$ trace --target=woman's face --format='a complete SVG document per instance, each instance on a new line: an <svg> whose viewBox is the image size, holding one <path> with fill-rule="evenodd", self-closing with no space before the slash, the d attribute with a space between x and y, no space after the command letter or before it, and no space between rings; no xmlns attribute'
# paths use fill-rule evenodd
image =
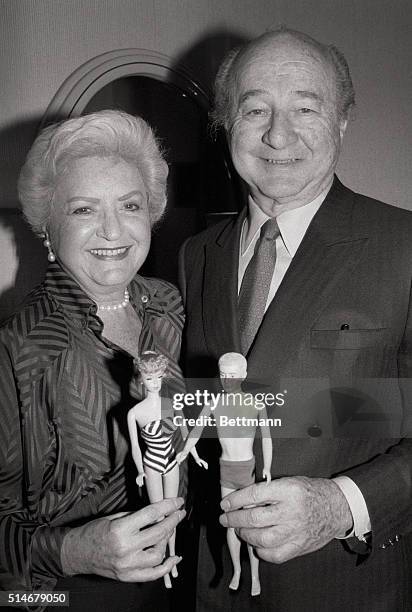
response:
<svg viewBox="0 0 412 612"><path fill-rule="evenodd" d="M142 265L149 251L151 231L149 217L147 193L139 170L134 166L118 158L105 158L91 157L77 159L70 163L58 180L48 228L53 251L62 264L89 296L97 300L119 296Z"/></svg>
<svg viewBox="0 0 412 612"><path fill-rule="evenodd" d="M162 384L162 375L159 370L159 372L149 373L142 373L141 376L144 385L149 392L156 392L160 391Z"/></svg>

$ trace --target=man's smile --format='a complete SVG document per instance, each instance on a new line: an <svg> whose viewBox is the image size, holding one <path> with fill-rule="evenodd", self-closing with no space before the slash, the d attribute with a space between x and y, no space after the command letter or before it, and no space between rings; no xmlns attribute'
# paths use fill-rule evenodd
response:
<svg viewBox="0 0 412 612"><path fill-rule="evenodd" d="M277 159L266 158L265 161L273 165L288 165L301 161L299 158L293 158L283 159L275 160Z"/></svg>

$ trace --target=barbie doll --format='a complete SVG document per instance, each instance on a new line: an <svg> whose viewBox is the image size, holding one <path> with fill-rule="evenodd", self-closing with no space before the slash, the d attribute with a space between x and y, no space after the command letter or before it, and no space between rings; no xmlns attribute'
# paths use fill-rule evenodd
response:
<svg viewBox="0 0 412 612"><path fill-rule="evenodd" d="M163 355L154 351L146 351L135 361L140 376L147 393L145 398L129 410L127 417L129 434L131 443L132 456L137 469L136 483L141 488L145 482L149 499L151 503L167 498L177 496L179 483L179 466L176 460L176 455L173 445L173 435L176 429L173 418L174 414L171 400L160 395L162 381L168 366L168 359ZM207 463L200 459L194 446L190 451L198 465L207 469ZM175 539L176 535L174 531L168 543L170 555L175 555ZM141 437L145 441L146 448L143 456L140 448L137 428ZM171 588L171 580L168 573L164 578L166 588ZM172 569L172 576L176 578L178 574L176 566Z"/></svg>

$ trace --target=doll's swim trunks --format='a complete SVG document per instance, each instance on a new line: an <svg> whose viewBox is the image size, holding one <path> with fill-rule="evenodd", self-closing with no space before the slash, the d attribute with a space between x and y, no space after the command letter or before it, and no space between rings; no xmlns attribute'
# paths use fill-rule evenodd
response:
<svg viewBox="0 0 412 612"><path fill-rule="evenodd" d="M253 456L251 459L244 461L231 461L220 458L220 480L221 486L235 490L243 488L252 484L255 482L254 471L255 473L255 459Z"/></svg>

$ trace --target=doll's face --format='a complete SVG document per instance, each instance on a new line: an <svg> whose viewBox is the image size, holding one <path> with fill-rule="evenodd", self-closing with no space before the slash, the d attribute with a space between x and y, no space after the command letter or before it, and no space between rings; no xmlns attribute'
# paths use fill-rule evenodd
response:
<svg viewBox="0 0 412 612"><path fill-rule="evenodd" d="M161 388L163 375L159 370L158 372L148 373L142 373L141 375L142 381L147 391L152 392L159 392Z"/></svg>
<svg viewBox="0 0 412 612"><path fill-rule="evenodd" d="M234 364L219 364L219 373L223 389L227 392L235 392L241 388L241 383L246 377L246 370L238 364L232 363Z"/></svg>

